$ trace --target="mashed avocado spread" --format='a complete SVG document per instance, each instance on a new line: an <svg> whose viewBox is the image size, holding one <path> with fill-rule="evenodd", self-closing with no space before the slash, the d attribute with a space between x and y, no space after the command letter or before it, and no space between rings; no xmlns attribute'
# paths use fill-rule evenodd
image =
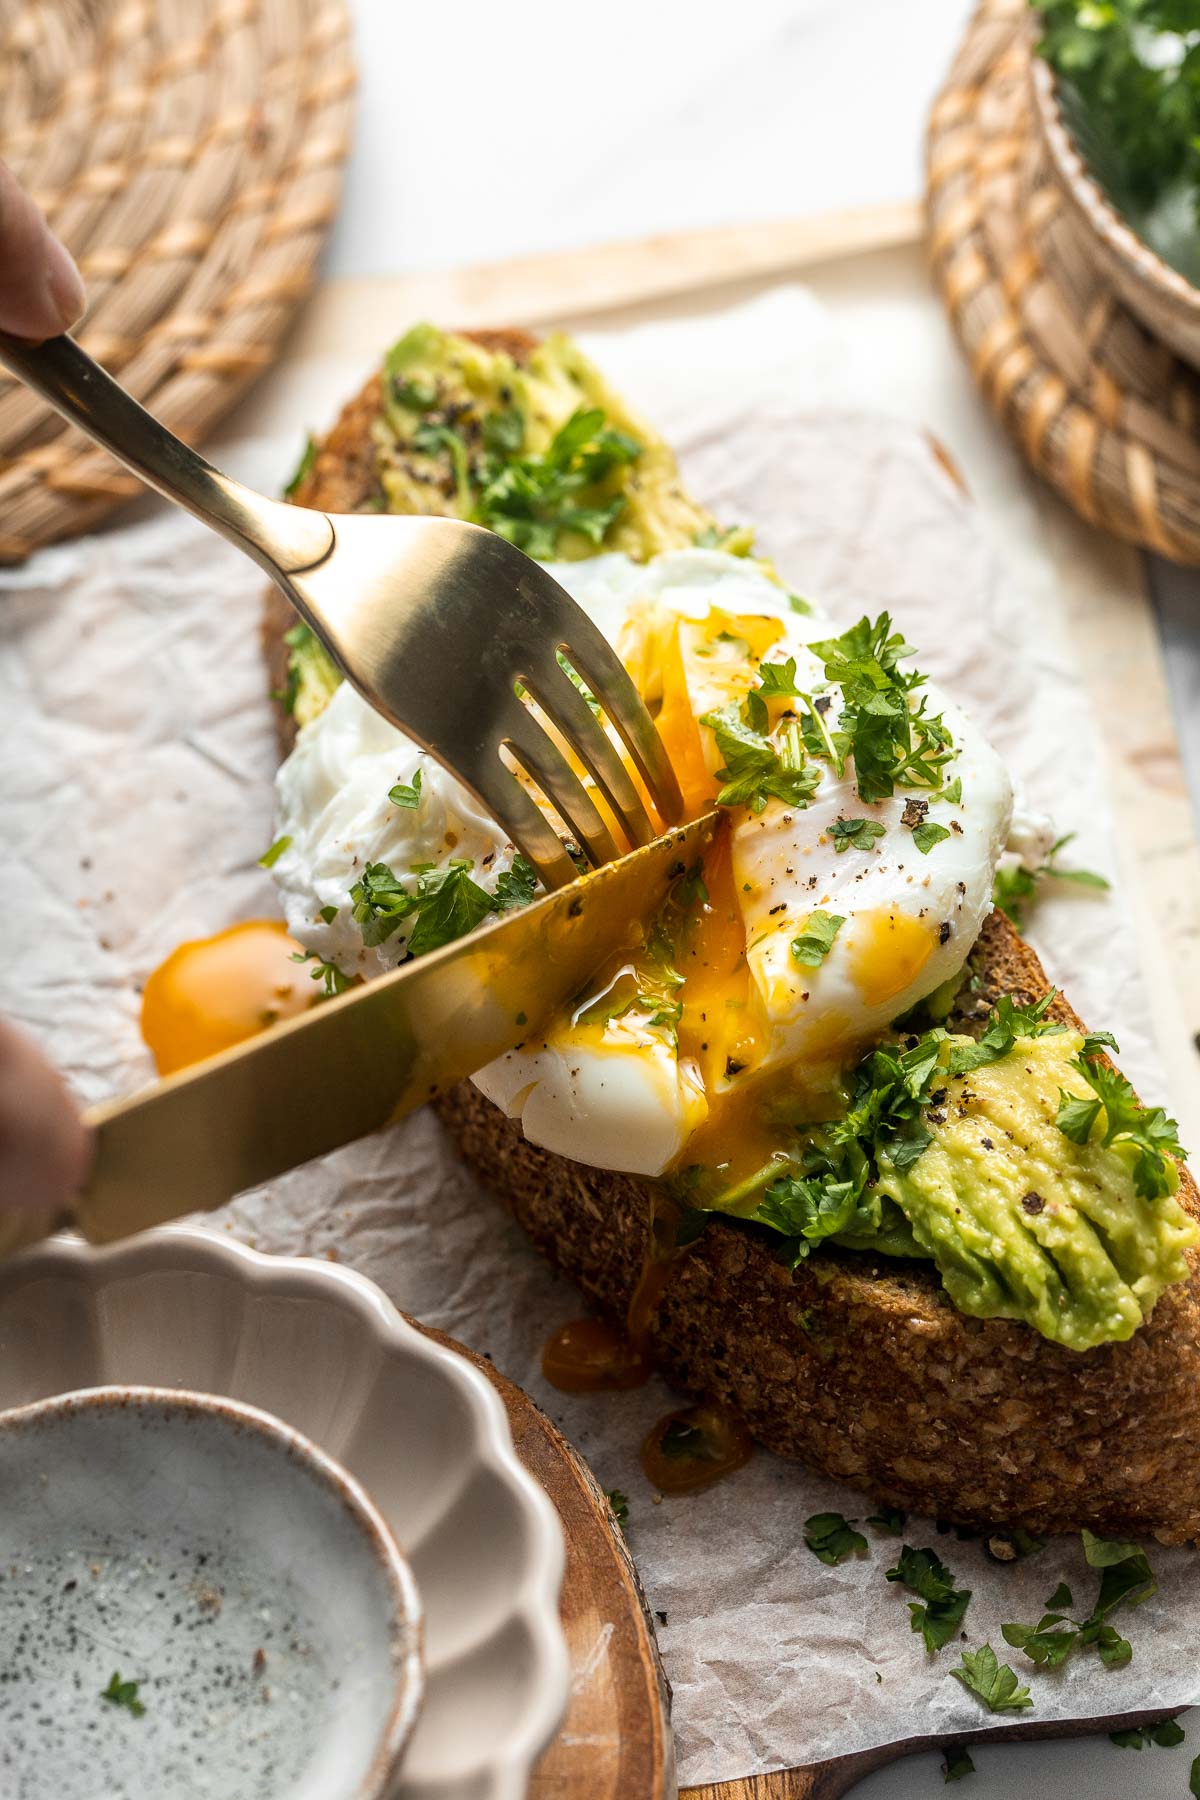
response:
<svg viewBox="0 0 1200 1800"><path fill-rule="evenodd" d="M1172 1159L1164 1157L1164 1178L1149 1195L1138 1192L1128 1139L1105 1146L1096 1125L1082 1144L1071 1141L1056 1122L1066 1093L1089 1103L1077 1067L1084 1040L1071 1032L1016 1041L1008 1055L948 1082L942 1104L924 1109L933 1140L903 1173L885 1152L880 1154L879 1188L900 1207L920 1248L934 1259L950 1299L966 1314L1024 1320L1046 1337L1076 1350L1127 1338L1143 1323L1163 1289L1188 1274L1184 1250L1200 1242L1200 1231L1175 1198L1179 1175Z"/></svg>
<svg viewBox="0 0 1200 1800"><path fill-rule="evenodd" d="M1175 1198L1179 1183L1175 1126L1160 1109L1144 1108L1104 1054L1111 1038L1084 1038L1044 1018L1050 999L1022 1009L1004 996L979 1041L937 1029L879 1045L860 1062L841 1117L796 1131L794 1144L763 1172L758 1193L694 1194L702 1208L734 1212L781 1233L780 1258L793 1265L828 1241L845 1248L932 1259L954 1305L965 1314L1021 1320L1055 1342L1077 1351L1129 1337L1145 1320L1164 1288L1189 1274L1185 1251L1200 1243L1200 1229Z"/></svg>

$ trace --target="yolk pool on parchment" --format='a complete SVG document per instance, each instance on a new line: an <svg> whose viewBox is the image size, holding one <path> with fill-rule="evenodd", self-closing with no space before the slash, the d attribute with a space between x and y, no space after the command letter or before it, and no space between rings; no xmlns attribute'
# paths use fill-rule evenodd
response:
<svg viewBox="0 0 1200 1800"><path fill-rule="evenodd" d="M141 1013L141 1032L161 1075L166 1075L256 1035L267 1026L307 1010L316 994L306 966L290 960L301 948L279 921L255 920L237 924L211 937L183 943L151 974L144 989Z"/></svg>

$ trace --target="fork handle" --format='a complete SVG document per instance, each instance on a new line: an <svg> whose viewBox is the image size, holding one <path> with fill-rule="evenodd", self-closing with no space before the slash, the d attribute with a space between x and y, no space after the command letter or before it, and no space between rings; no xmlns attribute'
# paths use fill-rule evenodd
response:
<svg viewBox="0 0 1200 1800"><path fill-rule="evenodd" d="M179 504L255 558L270 573L294 574L319 564L333 547L333 527L324 514L268 499L220 472L155 419L68 334L34 345L0 331L0 360L10 371L161 495Z"/></svg>

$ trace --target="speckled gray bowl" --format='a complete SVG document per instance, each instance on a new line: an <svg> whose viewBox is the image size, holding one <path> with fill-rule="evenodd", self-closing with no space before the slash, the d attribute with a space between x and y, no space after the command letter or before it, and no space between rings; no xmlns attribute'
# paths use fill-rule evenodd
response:
<svg viewBox="0 0 1200 1800"><path fill-rule="evenodd" d="M421 1707L421 1608L411 1574L388 1529L357 1483L302 1435L253 1407L184 1391L122 1387L85 1390L0 1413L0 1794L17 1800L374 1800L386 1793Z"/></svg>

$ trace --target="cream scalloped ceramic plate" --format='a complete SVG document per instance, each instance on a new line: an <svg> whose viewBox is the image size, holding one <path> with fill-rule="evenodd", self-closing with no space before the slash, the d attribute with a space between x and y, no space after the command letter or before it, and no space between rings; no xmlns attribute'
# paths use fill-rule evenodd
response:
<svg viewBox="0 0 1200 1800"><path fill-rule="evenodd" d="M264 1409L308 1436L356 1475L395 1533L419 1585L426 1621L426 1699L397 1791L402 1800L517 1800L565 1712L570 1670L556 1606L564 1559L561 1526L547 1497L517 1461L502 1402L473 1366L416 1331L367 1279L332 1264L264 1256L207 1231L172 1227L99 1252L69 1238L52 1240L0 1267L0 1409L70 1390L112 1384L145 1384L222 1394Z"/></svg>

